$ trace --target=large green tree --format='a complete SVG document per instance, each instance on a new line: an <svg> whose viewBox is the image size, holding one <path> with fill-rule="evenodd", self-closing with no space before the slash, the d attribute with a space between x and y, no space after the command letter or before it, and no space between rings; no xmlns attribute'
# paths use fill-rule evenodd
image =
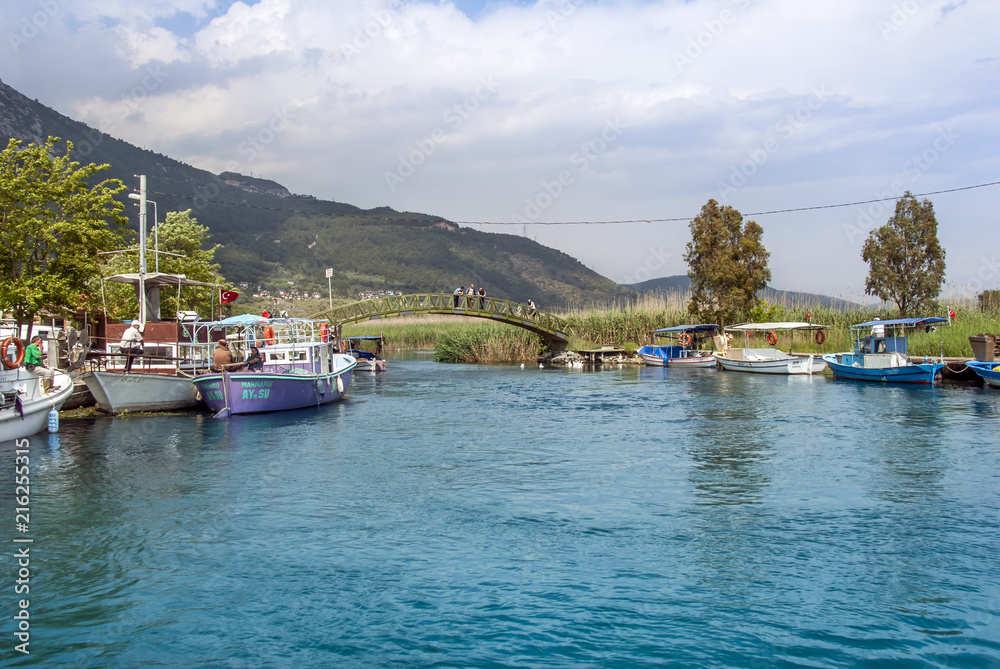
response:
<svg viewBox="0 0 1000 669"><path fill-rule="evenodd" d="M110 166L90 164L83 166L71 159L73 144L66 141L65 151L59 151L60 139L51 137L43 144L22 147L22 142L12 139L0 154L0 277L0 309L12 312L20 323L31 323L35 315L42 310L71 311L79 307L89 279L98 275L98 252L120 246L125 219L122 215L123 205L113 198L126 187L118 180L108 179L95 183L93 177Z"/></svg>
<svg viewBox="0 0 1000 669"><path fill-rule="evenodd" d="M744 223L742 215L731 206L721 206L712 198L703 207L700 213L689 223L692 239L687 245L683 258L688 263L691 282L691 297L688 309L698 319L723 325L747 319L757 300L757 295L767 284L771 277L768 262L769 255L762 243L763 229L753 220Z"/></svg>
<svg viewBox="0 0 1000 669"><path fill-rule="evenodd" d="M869 273L866 280L866 293L896 303L901 318L918 310L934 306L944 280L945 268L945 252L937 237L937 223L932 204L928 199L918 202L908 190L897 202L894 214L885 225L872 231L863 246L862 257L869 265Z"/></svg>
<svg viewBox="0 0 1000 669"><path fill-rule="evenodd" d="M168 212L155 233L147 233L147 272L156 268L156 246L159 251L159 272L182 275L189 279L218 284L225 288L231 288L220 274L220 267L214 258L219 245L209 245L209 229L199 224L196 218L191 216L191 210L179 212ZM202 318L210 318L213 311L213 303L218 310L218 290L213 288L182 287L179 301L176 288L163 287L160 292L161 318L174 317L179 304L180 310L196 310ZM135 287L106 282L101 307L106 308L109 318L134 318L139 309ZM137 273L139 264L138 247L133 247L132 251L113 256L103 265L103 276L126 273Z"/></svg>

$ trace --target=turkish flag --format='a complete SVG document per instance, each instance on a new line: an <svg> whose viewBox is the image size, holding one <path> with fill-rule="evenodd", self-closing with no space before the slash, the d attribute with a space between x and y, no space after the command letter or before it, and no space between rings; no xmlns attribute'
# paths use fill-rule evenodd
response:
<svg viewBox="0 0 1000 669"><path fill-rule="evenodd" d="M268 319L270 318L270 314L267 310L263 310L261 316L264 318Z"/></svg>
<svg viewBox="0 0 1000 669"><path fill-rule="evenodd" d="M220 303L223 304L236 301L239 296L239 293L233 291L221 290L220 293Z"/></svg>

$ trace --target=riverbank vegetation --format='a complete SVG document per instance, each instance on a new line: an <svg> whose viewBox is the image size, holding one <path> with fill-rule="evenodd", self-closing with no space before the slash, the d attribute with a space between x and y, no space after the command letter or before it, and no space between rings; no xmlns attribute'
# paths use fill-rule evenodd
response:
<svg viewBox="0 0 1000 669"><path fill-rule="evenodd" d="M547 348L546 342L528 331L472 318L441 316L418 316L344 326L343 335L385 334L385 350L435 350L439 360L492 363L532 361ZM621 302L602 308L595 307L557 314L571 323L581 336L601 345L624 347L629 343L652 344L654 330L692 322L683 294L666 295L645 295L633 301ZM839 310L802 304L778 304L761 302L750 311L753 322L809 322L826 326L823 343L819 344L813 333L778 333L778 347L784 350L820 354L851 350L850 325L879 318L885 320L899 317L895 310L875 307L847 310ZM939 324L934 332L919 330L909 332L909 353L917 356L972 357L969 335L988 333L1000 335L1000 309L982 309L975 305L953 307L956 315L951 324ZM947 306L942 306L919 315L947 315ZM749 346L766 346L766 342L750 340ZM741 346L745 343L738 338L732 345Z"/></svg>

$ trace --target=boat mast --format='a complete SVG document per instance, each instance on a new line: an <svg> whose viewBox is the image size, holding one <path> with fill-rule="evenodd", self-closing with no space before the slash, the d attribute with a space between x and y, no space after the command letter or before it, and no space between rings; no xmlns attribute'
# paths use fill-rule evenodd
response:
<svg viewBox="0 0 1000 669"><path fill-rule="evenodd" d="M139 288L139 317L140 323L144 326L147 320L146 305L146 298L144 282L146 270L146 175L138 175L140 181L139 192Z"/></svg>

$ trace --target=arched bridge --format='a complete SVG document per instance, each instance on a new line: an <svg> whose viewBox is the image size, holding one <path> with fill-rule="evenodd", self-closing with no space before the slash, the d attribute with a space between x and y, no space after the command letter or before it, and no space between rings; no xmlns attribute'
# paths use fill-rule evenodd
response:
<svg viewBox="0 0 1000 669"><path fill-rule="evenodd" d="M439 314L474 317L512 325L526 329L547 339L553 349L587 349L596 347L596 345L580 337L573 326L563 319L516 302L488 297L433 293L374 298L349 304L326 311L318 316L327 318L335 325L340 325L378 319L423 314Z"/></svg>

